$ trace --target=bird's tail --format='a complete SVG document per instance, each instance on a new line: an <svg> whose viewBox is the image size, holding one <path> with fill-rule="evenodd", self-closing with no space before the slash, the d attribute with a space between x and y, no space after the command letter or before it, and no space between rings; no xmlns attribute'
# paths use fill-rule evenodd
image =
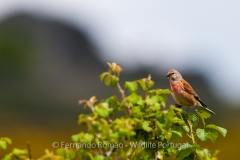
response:
<svg viewBox="0 0 240 160"><path fill-rule="evenodd" d="M215 113L213 111L206 107L202 106L203 108L212 114L215 115Z"/></svg>
<svg viewBox="0 0 240 160"><path fill-rule="evenodd" d="M207 108L209 107L205 104L199 99L198 100L202 106Z"/></svg>
<svg viewBox="0 0 240 160"><path fill-rule="evenodd" d="M203 103L200 99L197 100L200 102L201 106L202 107L209 112L214 115L216 114L211 110L209 109L207 105Z"/></svg>

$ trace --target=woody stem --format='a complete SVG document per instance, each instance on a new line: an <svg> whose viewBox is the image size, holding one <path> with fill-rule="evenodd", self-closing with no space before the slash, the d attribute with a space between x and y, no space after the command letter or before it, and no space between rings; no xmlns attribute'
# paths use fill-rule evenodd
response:
<svg viewBox="0 0 240 160"><path fill-rule="evenodd" d="M193 145L195 143L195 139L194 136L192 123L189 121L189 118L187 121L190 129L191 135L190 139L191 137L192 140Z"/></svg>
<svg viewBox="0 0 240 160"><path fill-rule="evenodd" d="M185 129L184 130L182 126L181 128L186 134L190 139L192 137L187 133ZM183 120L183 119L182 115L178 112L177 113L182 120ZM177 104L176 103L176 105L177 105Z"/></svg>
<svg viewBox="0 0 240 160"><path fill-rule="evenodd" d="M122 100L125 100L126 98L124 91L121 87L119 83L117 83L117 85L118 89L122 96ZM125 101L125 104L124 102L127 112L129 118L131 116L130 109L130 108L129 104Z"/></svg>

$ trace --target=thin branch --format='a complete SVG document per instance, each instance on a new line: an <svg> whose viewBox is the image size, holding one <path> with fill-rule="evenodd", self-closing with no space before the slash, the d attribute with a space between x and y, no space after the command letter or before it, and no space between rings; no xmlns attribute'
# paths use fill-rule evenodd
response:
<svg viewBox="0 0 240 160"><path fill-rule="evenodd" d="M158 152L156 151L154 152L155 156L154 154L154 160L157 160L158 158Z"/></svg>
<svg viewBox="0 0 240 160"><path fill-rule="evenodd" d="M30 146L30 142L28 140L27 145L28 152L29 160L32 160L32 158Z"/></svg>
<svg viewBox="0 0 240 160"><path fill-rule="evenodd" d="M181 128L190 139L191 137L183 127L181 125ZM182 116L179 112L177 112L177 116L178 114L182 120L184 120ZM177 104L176 103L176 105L177 105Z"/></svg>
<svg viewBox="0 0 240 160"><path fill-rule="evenodd" d="M113 151L115 147L111 147L113 148L109 148L111 149L107 151L106 154L107 158L109 158Z"/></svg>
<svg viewBox="0 0 240 160"><path fill-rule="evenodd" d="M190 121L189 120L188 118L187 122L188 122L191 134L191 138L194 145L195 141L193 133L192 125Z"/></svg>
<svg viewBox="0 0 240 160"><path fill-rule="evenodd" d="M124 95L124 91L121 87L119 83L117 83L118 89L122 96L122 100L125 100L126 98L125 93ZM125 104L124 102L127 112L128 116L131 117L130 108L129 104L125 101Z"/></svg>
<svg viewBox="0 0 240 160"><path fill-rule="evenodd" d="M184 128L181 127L181 128L190 139L192 137L186 132Z"/></svg>
<svg viewBox="0 0 240 160"><path fill-rule="evenodd" d="M197 144L199 144L200 140L199 138Z"/></svg>

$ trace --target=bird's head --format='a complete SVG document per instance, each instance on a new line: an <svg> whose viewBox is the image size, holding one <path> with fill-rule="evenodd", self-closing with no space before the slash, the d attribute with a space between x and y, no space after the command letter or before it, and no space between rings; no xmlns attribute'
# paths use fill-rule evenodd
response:
<svg viewBox="0 0 240 160"><path fill-rule="evenodd" d="M166 77L168 77L169 81L172 82L177 81L182 79L182 77L180 73L176 70L175 69L171 69L167 74Z"/></svg>

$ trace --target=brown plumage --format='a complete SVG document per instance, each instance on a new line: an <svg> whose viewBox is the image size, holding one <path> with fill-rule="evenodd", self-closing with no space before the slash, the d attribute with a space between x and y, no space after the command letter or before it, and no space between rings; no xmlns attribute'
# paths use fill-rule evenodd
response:
<svg viewBox="0 0 240 160"><path fill-rule="evenodd" d="M167 76L170 82L170 84L172 95L177 104L177 105L190 107L193 106L197 106L202 107L206 110L213 114L215 114L214 112L209 109L207 105L202 102L200 98L193 89L188 82L183 79L182 76L177 70L173 69L171 70L170 70L166 76Z"/></svg>

